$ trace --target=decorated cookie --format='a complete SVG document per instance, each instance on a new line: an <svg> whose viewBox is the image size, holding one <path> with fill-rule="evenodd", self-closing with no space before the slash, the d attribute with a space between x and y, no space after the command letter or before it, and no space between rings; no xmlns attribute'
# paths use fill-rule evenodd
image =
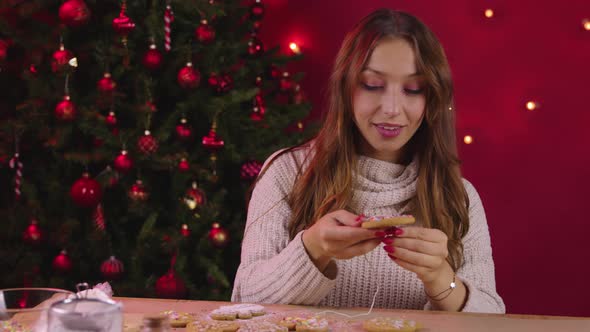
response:
<svg viewBox="0 0 590 332"><path fill-rule="evenodd" d="M268 321L258 320L254 320L256 321L251 321L246 323L240 327L239 332L288 332L288 328Z"/></svg>
<svg viewBox="0 0 590 332"><path fill-rule="evenodd" d="M235 320L236 318L243 319L249 319L255 316L263 316L266 312L264 307L260 305L252 304L237 304L235 305L223 306L211 312L210 317L216 320Z"/></svg>
<svg viewBox="0 0 590 332"><path fill-rule="evenodd" d="M169 311L165 311L161 312L161 314L167 316L169 320L172 327L185 327L191 320L191 315L187 313L183 312L178 312L171 310L167 310Z"/></svg>
<svg viewBox="0 0 590 332"><path fill-rule="evenodd" d="M377 317L365 321L363 324L364 329L369 332L413 332L417 330L420 326L415 321L389 317Z"/></svg>
<svg viewBox="0 0 590 332"><path fill-rule="evenodd" d="M189 322L186 327L186 331L191 332L236 332L241 326L235 322L225 321L212 321L198 320L194 320Z"/></svg>
<svg viewBox="0 0 590 332"><path fill-rule="evenodd" d="M325 332L329 331L329 325L327 320L315 317L311 317L313 318L304 319L297 322L295 330L298 332Z"/></svg>
<svg viewBox="0 0 590 332"><path fill-rule="evenodd" d="M394 227L412 224L415 222L415 218L410 215L402 215L400 216L376 216L368 217L364 219L361 225L364 228L369 229L373 229Z"/></svg>
<svg viewBox="0 0 590 332"><path fill-rule="evenodd" d="M287 328L291 331L294 331L298 322L305 320L304 318L292 317L286 317L281 320L278 324Z"/></svg>

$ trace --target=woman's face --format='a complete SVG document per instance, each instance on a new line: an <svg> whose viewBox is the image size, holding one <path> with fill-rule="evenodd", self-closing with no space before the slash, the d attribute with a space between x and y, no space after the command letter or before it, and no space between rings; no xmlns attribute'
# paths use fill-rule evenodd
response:
<svg viewBox="0 0 590 332"><path fill-rule="evenodd" d="M405 146L417 130L422 122L425 110L425 82L422 76L416 71L415 56L412 46L405 40L400 38L388 38L379 42L366 65L362 70L359 81L354 90L353 100L354 120L362 136L361 146L361 153L372 158L394 162L400 161Z"/></svg>

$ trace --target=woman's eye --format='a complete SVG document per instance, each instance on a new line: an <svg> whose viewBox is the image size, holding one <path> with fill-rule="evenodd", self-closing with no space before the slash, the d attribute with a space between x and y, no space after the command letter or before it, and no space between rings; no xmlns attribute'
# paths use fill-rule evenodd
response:
<svg viewBox="0 0 590 332"><path fill-rule="evenodd" d="M383 86L379 85L373 85L366 83L362 83L362 87L367 90L370 91L376 91L383 88Z"/></svg>
<svg viewBox="0 0 590 332"><path fill-rule="evenodd" d="M404 91L408 94L419 94L423 93L424 89L422 88L404 88Z"/></svg>

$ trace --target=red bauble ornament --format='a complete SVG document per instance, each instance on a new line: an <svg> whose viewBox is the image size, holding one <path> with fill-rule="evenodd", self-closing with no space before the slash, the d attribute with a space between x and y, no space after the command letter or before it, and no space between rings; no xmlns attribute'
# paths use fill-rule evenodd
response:
<svg viewBox="0 0 590 332"><path fill-rule="evenodd" d="M4 61L6 59L10 43L9 41L0 39L0 61Z"/></svg>
<svg viewBox="0 0 590 332"><path fill-rule="evenodd" d="M111 74L107 72L106 72L100 80L98 81L97 86L98 89L101 93L108 94L112 93L115 90L116 86L116 82L111 78Z"/></svg>
<svg viewBox="0 0 590 332"><path fill-rule="evenodd" d="M188 62L185 67L180 70L177 77L178 82L181 87L187 89L191 89L195 88L199 85L200 79L200 75L199 71L194 68L191 62Z"/></svg>
<svg viewBox="0 0 590 332"><path fill-rule="evenodd" d="M263 80L261 76L257 76L255 80L255 86L260 87L262 86Z"/></svg>
<svg viewBox="0 0 590 332"><path fill-rule="evenodd" d="M211 230L209 231L208 238L210 242L214 247L221 248L228 244L229 237L227 231L218 224L220 223L214 223L212 226Z"/></svg>
<svg viewBox="0 0 590 332"><path fill-rule="evenodd" d="M204 44L208 44L212 42L215 38L215 32L214 28L210 25L208 24L207 20L202 20L200 25L199 26L195 31L195 38L200 42Z"/></svg>
<svg viewBox="0 0 590 332"><path fill-rule="evenodd" d="M137 146L140 151L144 154L147 155L152 154L156 152L158 148L158 143L157 141L151 134L147 129L144 133L144 135L139 138L137 142Z"/></svg>
<svg viewBox="0 0 590 332"><path fill-rule="evenodd" d="M68 122L74 120L76 116L76 108L74 103L70 100L70 96L66 95L61 102L57 103L54 113L56 118L60 121Z"/></svg>
<svg viewBox="0 0 590 332"><path fill-rule="evenodd" d="M23 241L28 244L33 245L37 245L41 242L43 238L43 234L41 229L38 224L37 220L33 219L32 219L30 224L29 225L25 230L23 233Z"/></svg>
<svg viewBox="0 0 590 332"><path fill-rule="evenodd" d="M184 200L185 203L190 210L194 210L194 209L206 204L206 197L204 192L200 189L198 187L196 182L193 182L191 186L192 187L187 190Z"/></svg>
<svg viewBox="0 0 590 332"><path fill-rule="evenodd" d="M150 101L146 101L142 108L141 106L141 111L148 113L155 113L157 110L157 108L153 101L149 100Z"/></svg>
<svg viewBox="0 0 590 332"><path fill-rule="evenodd" d="M260 172L262 168L263 164L257 161L253 160L245 163L241 166L240 175L241 179L243 180L250 181L256 178Z"/></svg>
<svg viewBox="0 0 590 332"><path fill-rule="evenodd" d="M224 146L224 141L220 139L216 132L216 124L214 123L207 136L202 137L202 143L203 147L204 147L212 152L216 152Z"/></svg>
<svg viewBox="0 0 590 332"><path fill-rule="evenodd" d="M186 172L190 170L190 166L188 162L185 158L182 158L179 163L178 166L178 170L181 172Z"/></svg>
<svg viewBox="0 0 590 332"><path fill-rule="evenodd" d="M106 122L107 126L112 127L116 126L117 122L117 119L115 114L112 110L105 118L105 124Z"/></svg>
<svg viewBox="0 0 590 332"><path fill-rule="evenodd" d="M209 76L208 82L211 88L217 93L226 93L230 91L233 87L233 81L232 77L228 74L217 75L216 73L211 73L210 78Z"/></svg>
<svg viewBox="0 0 590 332"><path fill-rule="evenodd" d="M292 89L293 89L294 83L290 76L288 72L283 72L282 77L280 81L280 89L282 92L286 92Z"/></svg>
<svg viewBox="0 0 590 332"><path fill-rule="evenodd" d="M127 37L130 32L135 28L135 24L131 18L126 15L126 5L124 1L122 4L120 13L118 17L114 18L112 23L113 27L117 34L121 36L124 44L126 43Z"/></svg>
<svg viewBox="0 0 590 332"><path fill-rule="evenodd" d="M189 237L191 232L187 224L183 224L181 227L181 235L184 237Z"/></svg>
<svg viewBox="0 0 590 332"><path fill-rule="evenodd" d="M57 255L53 261L53 269L60 273L67 273L71 271L73 265L71 260L66 250L62 250L59 255Z"/></svg>
<svg viewBox="0 0 590 332"><path fill-rule="evenodd" d="M63 44L60 44L60 46L58 50L54 52L52 56L52 60L51 64L52 70L55 73L64 71L67 67L69 60L73 58L73 54L68 50L66 50Z"/></svg>
<svg viewBox="0 0 590 332"><path fill-rule="evenodd" d="M250 8L250 16L253 20L257 20L257 21L262 19L265 11L264 6L260 1L261 0L256 0L256 1Z"/></svg>
<svg viewBox="0 0 590 332"><path fill-rule="evenodd" d="M90 17L90 11L84 1L80 0L67 0L60 6L59 11L59 17L61 22L66 25L72 27L78 27L83 25L87 23Z"/></svg>
<svg viewBox="0 0 590 332"><path fill-rule="evenodd" d="M162 54L159 52L155 44L151 44L148 51L144 54L143 61L144 66L149 69L152 70L157 70L161 66L163 58Z"/></svg>
<svg viewBox="0 0 590 332"><path fill-rule="evenodd" d="M250 115L250 118L254 121L260 121L264 119L264 117L266 110L264 100L262 94L258 93L260 94L257 94L253 101L253 106L252 111Z"/></svg>
<svg viewBox="0 0 590 332"><path fill-rule="evenodd" d="M76 205L87 208L95 207L99 203L102 196L102 190L99 183L95 180L90 178L88 173L83 173L82 177L75 181L71 188L70 192L70 196Z"/></svg>
<svg viewBox="0 0 590 332"><path fill-rule="evenodd" d="M257 56L261 55L264 51L264 46L261 40L254 34L253 34L249 42L248 43L248 54L251 56Z"/></svg>
<svg viewBox="0 0 590 332"><path fill-rule="evenodd" d="M118 279L122 276L124 271L124 267L123 263L114 256L110 256L110 258L104 261L101 265L100 269L102 274L105 279L110 280L114 280Z"/></svg>
<svg viewBox="0 0 590 332"><path fill-rule="evenodd" d="M188 141L192 139L192 129L187 123L187 121L184 117L180 120L180 124L177 125L175 129L176 129L176 135L179 140L184 141Z"/></svg>
<svg viewBox="0 0 590 332"><path fill-rule="evenodd" d="M120 154L115 158L114 163L114 168L118 171L122 173L126 173L132 169L133 165L133 161L128 154L127 150L122 150Z"/></svg>
<svg viewBox="0 0 590 332"><path fill-rule="evenodd" d="M185 285L182 279L176 276L175 271L171 270L157 280L155 287L156 295L161 298L169 298L173 299L186 297L187 290Z"/></svg>
<svg viewBox="0 0 590 332"><path fill-rule="evenodd" d="M132 185L128 193L129 198L134 202L136 203L145 202L149 197L149 193L141 180L137 180L135 184Z"/></svg>

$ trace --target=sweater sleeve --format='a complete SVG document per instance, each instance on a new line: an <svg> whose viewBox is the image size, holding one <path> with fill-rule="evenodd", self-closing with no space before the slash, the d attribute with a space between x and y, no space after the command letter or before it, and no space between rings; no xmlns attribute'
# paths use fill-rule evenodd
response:
<svg viewBox="0 0 590 332"><path fill-rule="evenodd" d="M471 183L464 179L464 184L470 201L469 208L469 230L463 240L464 250L464 260L462 265L457 272L457 276L462 280L468 290L468 296L463 311L468 312L505 313L505 306L503 301L496 290L494 262L493 262L490 236L484 209L479 195Z"/></svg>
<svg viewBox="0 0 590 332"><path fill-rule="evenodd" d="M255 186L250 201L242 245L241 262L236 275L231 301L241 302L317 305L335 285L335 281L328 278L316 267L309 257L301 239L302 232L298 233L293 240L289 241L287 225L291 215L291 211L285 198L291 189L298 168L289 152L275 160Z"/></svg>

